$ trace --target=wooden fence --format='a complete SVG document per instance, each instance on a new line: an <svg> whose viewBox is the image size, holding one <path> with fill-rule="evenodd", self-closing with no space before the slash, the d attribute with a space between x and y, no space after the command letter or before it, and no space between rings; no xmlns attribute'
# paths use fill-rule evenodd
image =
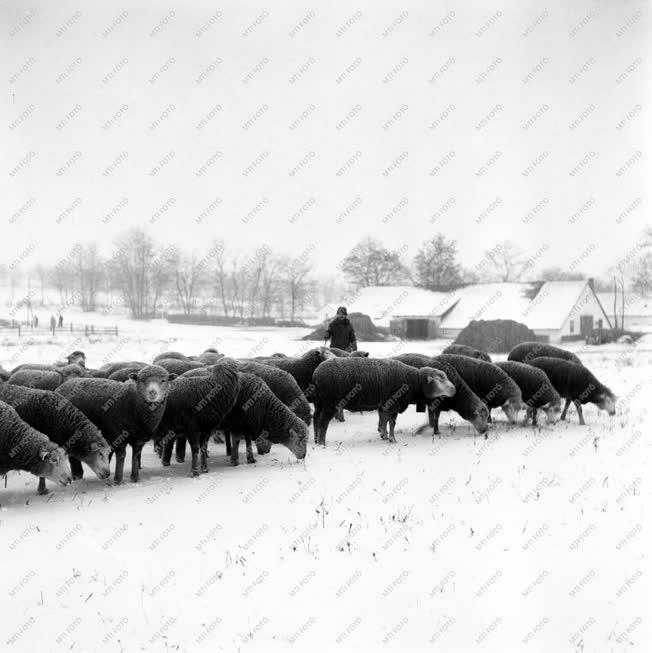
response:
<svg viewBox="0 0 652 653"><path fill-rule="evenodd" d="M34 327L27 323L13 322L11 323L4 323L0 325L0 334L11 331L17 332L18 337L25 336L40 335L54 335L67 333L78 334L84 334L85 336L98 335L109 335L118 336L118 326L100 326L92 324L78 324L70 323L64 326L51 328L47 327Z"/></svg>

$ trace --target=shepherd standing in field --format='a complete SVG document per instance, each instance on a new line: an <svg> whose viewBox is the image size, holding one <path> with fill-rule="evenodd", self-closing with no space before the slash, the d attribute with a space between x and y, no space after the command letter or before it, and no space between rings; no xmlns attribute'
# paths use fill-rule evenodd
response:
<svg viewBox="0 0 652 653"><path fill-rule="evenodd" d="M347 316L347 309L341 305L337 310L336 317L331 321L325 334L325 343L330 339L330 346L338 348L349 352L357 350L357 345L355 333L352 325Z"/></svg>

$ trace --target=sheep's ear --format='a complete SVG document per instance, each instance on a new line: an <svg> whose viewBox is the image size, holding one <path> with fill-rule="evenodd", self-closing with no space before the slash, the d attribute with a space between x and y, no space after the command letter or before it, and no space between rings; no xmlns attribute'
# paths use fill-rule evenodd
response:
<svg viewBox="0 0 652 653"><path fill-rule="evenodd" d="M137 373L133 372L129 374L128 379L130 380L137 381Z"/></svg>
<svg viewBox="0 0 652 653"><path fill-rule="evenodd" d="M168 380L171 381L177 378L178 376L178 374L174 373L170 373L168 377Z"/></svg>
<svg viewBox="0 0 652 653"><path fill-rule="evenodd" d="M47 450L41 450L39 453L39 457L41 461L45 460L48 457L49 453Z"/></svg>

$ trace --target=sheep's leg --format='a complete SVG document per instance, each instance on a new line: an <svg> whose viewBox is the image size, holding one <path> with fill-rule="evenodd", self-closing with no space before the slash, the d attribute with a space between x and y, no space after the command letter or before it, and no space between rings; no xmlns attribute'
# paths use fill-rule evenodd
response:
<svg viewBox="0 0 652 653"><path fill-rule="evenodd" d="M344 422L345 421L343 413L343 406L342 408L341 406L337 408L336 417L337 421L342 422Z"/></svg>
<svg viewBox="0 0 652 653"><path fill-rule="evenodd" d="M571 399L567 398L566 398L564 407L560 417L560 420L565 420L566 418L567 411L570 406L571 402Z"/></svg>
<svg viewBox="0 0 652 653"><path fill-rule="evenodd" d="M319 423L320 425L321 407L315 402L315 408L313 416L313 422L314 440L315 444L319 444L319 428L320 430Z"/></svg>
<svg viewBox="0 0 652 653"><path fill-rule="evenodd" d="M256 462L252 449L252 442L250 437L249 436L245 436L246 448L247 464L255 463Z"/></svg>
<svg viewBox="0 0 652 653"><path fill-rule="evenodd" d="M161 461L163 466L169 466L170 464L173 449L174 445L174 437L166 437L163 442L162 449Z"/></svg>
<svg viewBox="0 0 652 653"><path fill-rule="evenodd" d="M537 416L538 412L536 407L532 407L531 410L532 420L532 424L533 426L537 426Z"/></svg>
<svg viewBox="0 0 652 653"><path fill-rule="evenodd" d="M49 493L49 491L46 486L46 479L43 477L39 477L38 490L37 490L39 495L44 495Z"/></svg>
<svg viewBox="0 0 652 653"><path fill-rule="evenodd" d="M439 424L440 410L437 408L433 408L429 413L429 421L433 428L433 435L440 435Z"/></svg>
<svg viewBox="0 0 652 653"><path fill-rule="evenodd" d="M239 434L234 434L232 433L226 436L229 437L230 435L231 445L231 465L236 466L239 464L239 447L241 438ZM226 431L225 434L229 434Z"/></svg>
<svg viewBox="0 0 652 653"><path fill-rule="evenodd" d="M82 465L80 460L74 457L70 456L69 459L72 475L73 480L78 480L83 478L83 470Z"/></svg>
<svg viewBox="0 0 652 653"><path fill-rule="evenodd" d="M209 436L204 436L204 434L201 438L200 450L201 452L201 473L208 473L208 466L207 462L208 454L208 442ZM184 442L184 449L185 447L185 440Z"/></svg>
<svg viewBox="0 0 652 653"><path fill-rule="evenodd" d="M199 435L196 433L192 433L191 435L187 435L191 450L191 476L200 476L200 444Z"/></svg>
<svg viewBox="0 0 652 653"><path fill-rule="evenodd" d="M387 427L388 417L386 413L379 409L379 431L381 439L386 440L388 439Z"/></svg>
<svg viewBox="0 0 652 653"><path fill-rule="evenodd" d="M116 462L114 477L114 482L117 484L121 484L123 480L124 465L126 456L126 445L115 450Z"/></svg>
<svg viewBox="0 0 652 653"><path fill-rule="evenodd" d="M522 422L522 426L527 426L531 415L531 409L528 405L526 408L525 416Z"/></svg>
<svg viewBox="0 0 652 653"><path fill-rule="evenodd" d="M326 442L326 433L330 422L336 411L334 407L331 409L322 408L319 419L318 434L319 432L317 443L325 446Z"/></svg>
<svg viewBox="0 0 652 653"><path fill-rule="evenodd" d="M493 423L492 420L491 412L491 408L489 406L488 409L488 417L487 421L489 424Z"/></svg>
<svg viewBox="0 0 652 653"><path fill-rule="evenodd" d="M397 415L398 414L394 413L389 416L389 442L394 443L396 443L394 433L397 416Z"/></svg>
<svg viewBox="0 0 652 653"><path fill-rule="evenodd" d="M575 400L574 403L578 413L580 426L581 425L585 425L585 422L583 416L582 404L579 400Z"/></svg>
<svg viewBox="0 0 652 653"><path fill-rule="evenodd" d="M381 424L382 416L381 409L379 408L377 409L378 417L377 432L380 433L381 431Z"/></svg>
<svg viewBox="0 0 652 653"><path fill-rule="evenodd" d="M224 439L226 450L226 454L227 456L231 456L232 450L232 443L231 438L229 432L224 432Z"/></svg>
<svg viewBox="0 0 652 653"><path fill-rule="evenodd" d="M187 440L185 436L179 436L176 440L175 446L176 460L179 463L183 463L185 460L186 448L186 444Z"/></svg>
<svg viewBox="0 0 652 653"><path fill-rule="evenodd" d="M132 447L131 475L131 482L138 482L139 478L140 464L140 455L142 448L143 444L133 444Z"/></svg>

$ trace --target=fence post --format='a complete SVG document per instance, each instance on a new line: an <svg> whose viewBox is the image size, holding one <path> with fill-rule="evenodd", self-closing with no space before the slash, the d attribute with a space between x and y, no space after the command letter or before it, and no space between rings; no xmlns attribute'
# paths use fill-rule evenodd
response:
<svg viewBox="0 0 652 653"><path fill-rule="evenodd" d="M19 323L18 325L18 337L22 336L21 335L21 328Z"/></svg>
<svg viewBox="0 0 652 653"><path fill-rule="evenodd" d="M85 325L85 336L88 336L88 325Z"/></svg>

